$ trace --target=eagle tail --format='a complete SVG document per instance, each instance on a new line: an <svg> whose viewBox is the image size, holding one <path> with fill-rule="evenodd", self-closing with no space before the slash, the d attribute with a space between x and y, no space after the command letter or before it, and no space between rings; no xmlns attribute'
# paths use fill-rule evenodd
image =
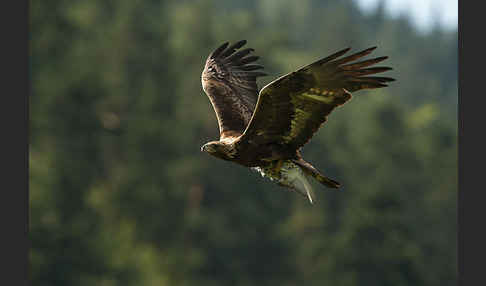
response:
<svg viewBox="0 0 486 286"><path fill-rule="evenodd" d="M305 174L314 178L319 182L327 187L336 189L340 187L340 183L323 175L315 168L309 163L303 160L304 159L299 159L297 160L293 160L293 162L299 166L303 171Z"/></svg>

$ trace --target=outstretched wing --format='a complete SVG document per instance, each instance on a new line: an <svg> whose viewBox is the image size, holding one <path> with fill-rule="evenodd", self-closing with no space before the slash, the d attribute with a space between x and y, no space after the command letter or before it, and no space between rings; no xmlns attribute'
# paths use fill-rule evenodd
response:
<svg viewBox="0 0 486 286"><path fill-rule="evenodd" d="M251 141L258 144L281 144L297 150L307 143L320 126L327 120L327 116L337 107L348 101L351 97L351 92L364 89L387 87L386 82L395 80L388 77L365 76L390 70L390 67L378 67L364 68L386 59L388 57L380 57L353 63L349 63L372 52L377 47L373 47L346 57L339 58L347 52L349 48L340 51L291 73L281 77L265 86L260 92L255 112L247 128L239 140L239 144Z"/></svg>
<svg viewBox="0 0 486 286"><path fill-rule="evenodd" d="M225 137L233 137L241 135L247 126L250 120L256 105L258 94L258 88L256 82L256 77L265 75L262 71L255 71L264 67L251 63L255 61L260 57L254 56L247 56L254 50L250 48L235 51L245 45L247 41L243 40L228 47L228 43L225 43L211 53L207 59L204 70L202 74L202 85L205 92L209 98L217 117L219 126L221 140Z"/></svg>

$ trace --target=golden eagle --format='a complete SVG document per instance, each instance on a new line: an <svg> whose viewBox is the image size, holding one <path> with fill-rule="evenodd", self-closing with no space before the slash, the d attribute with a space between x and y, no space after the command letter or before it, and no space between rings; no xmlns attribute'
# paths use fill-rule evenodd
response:
<svg viewBox="0 0 486 286"><path fill-rule="evenodd" d="M259 70L264 67L253 63L260 57L248 54L255 50L249 48L241 49L247 42L243 40L231 45L227 42L216 49L207 58L201 78L203 89L209 98L217 117L220 133L220 141L212 141L202 145L201 150L221 159L231 161L256 170L266 177L307 197L312 204L313 200L312 188L305 177L311 176L324 185L331 188L339 188L340 184L336 181L326 177L303 159L300 150L327 119L328 115L336 108L351 99L351 92L366 89L386 87L386 83L395 79L387 77L365 76L372 74L388 71L390 67L367 67L387 59L386 56L350 63L372 52L376 46L348 56L340 57L350 50L349 47L288 74L280 77L266 85L258 92L256 78L267 75Z"/></svg>

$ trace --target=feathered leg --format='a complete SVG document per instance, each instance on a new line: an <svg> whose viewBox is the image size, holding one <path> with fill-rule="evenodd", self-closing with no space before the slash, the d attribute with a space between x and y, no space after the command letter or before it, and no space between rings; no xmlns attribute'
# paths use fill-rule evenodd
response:
<svg viewBox="0 0 486 286"><path fill-rule="evenodd" d="M280 171L283 165L284 160L278 160L278 161L274 170L276 174L277 173L280 173Z"/></svg>

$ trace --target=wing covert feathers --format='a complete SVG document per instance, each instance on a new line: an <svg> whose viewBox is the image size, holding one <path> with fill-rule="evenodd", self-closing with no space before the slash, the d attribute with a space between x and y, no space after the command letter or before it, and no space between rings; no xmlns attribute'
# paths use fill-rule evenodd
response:
<svg viewBox="0 0 486 286"><path fill-rule="evenodd" d="M380 57L354 62L371 53L377 47L372 47L342 58L351 48L346 48L300 69L279 78L265 86L260 92L255 111L251 120L240 140L242 143L251 141L266 144L270 143L284 145L297 150L307 143L313 135L326 120L328 115L337 107L351 99L351 93L359 90L386 87L388 82L395 81L389 77L367 76L391 70L392 68L384 66L368 67L388 58Z"/></svg>

